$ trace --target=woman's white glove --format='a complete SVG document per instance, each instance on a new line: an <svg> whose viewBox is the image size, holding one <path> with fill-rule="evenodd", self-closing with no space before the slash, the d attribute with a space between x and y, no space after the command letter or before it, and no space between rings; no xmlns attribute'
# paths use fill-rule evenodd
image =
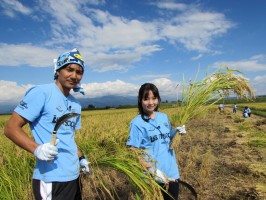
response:
<svg viewBox="0 0 266 200"><path fill-rule="evenodd" d="M54 159L58 154L58 150L56 146L50 144L50 143L47 143L40 145L35 149L34 153L35 157L39 159L39 160L50 161ZM59 141L59 139L56 139L56 141L55 145L57 145Z"/></svg>
<svg viewBox="0 0 266 200"><path fill-rule="evenodd" d="M177 127L174 129L178 132L180 132L178 133L182 135L186 134L186 132L185 125L179 127Z"/></svg>
<svg viewBox="0 0 266 200"><path fill-rule="evenodd" d="M169 182L167 177L161 170L157 169L154 170L154 168L150 168L149 170L152 175L154 176L156 182L159 183L165 183L165 184Z"/></svg>
<svg viewBox="0 0 266 200"><path fill-rule="evenodd" d="M89 174L90 172L89 166L90 162L87 160L86 156L83 156L82 160L81 158L79 162L80 162L80 167L81 167L84 174Z"/></svg>

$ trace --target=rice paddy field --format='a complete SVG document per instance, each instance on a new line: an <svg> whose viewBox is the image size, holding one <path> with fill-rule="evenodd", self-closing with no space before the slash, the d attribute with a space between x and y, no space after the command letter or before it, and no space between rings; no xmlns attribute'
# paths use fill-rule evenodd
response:
<svg viewBox="0 0 266 200"><path fill-rule="evenodd" d="M236 114L232 113L232 106L227 104L224 113L219 112L217 106L210 107L204 114L196 115L189 119L186 123L187 134L179 138L178 143L175 147L181 175L181 179L193 186L201 200L240 200L244 199L261 200L266 200L266 118L254 115L249 118L243 118L241 108ZM87 111L82 111L82 129L76 132L76 140L82 150L87 156L90 163L91 175L81 175L81 180L83 187L83 198L88 200L95 199L120 199L124 200L145 199L162 199L159 189L153 181L143 176L143 170L136 158L137 152L129 151L125 145L128 134L130 121L137 115L137 108L122 109ZM0 139L0 199L21 200L29 200L33 199L31 188L31 176L35 161L34 156L18 147L1 134ZM159 111L167 113L174 126L176 122L175 117L178 112L178 108L165 108L161 107ZM253 110L266 110L266 103L257 104L252 103L247 105ZM10 117L7 115L0 115L0 130L2 134L6 120ZM193 196L187 196L185 189L179 199L193 199ZM26 131L30 134L29 128L25 127Z"/></svg>

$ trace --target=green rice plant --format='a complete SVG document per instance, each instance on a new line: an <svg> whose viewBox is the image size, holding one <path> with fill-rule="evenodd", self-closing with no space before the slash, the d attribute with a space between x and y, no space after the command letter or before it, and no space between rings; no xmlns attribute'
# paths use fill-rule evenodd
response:
<svg viewBox="0 0 266 200"><path fill-rule="evenodd" d="M138 154L142 152L135 152L129 151L125 144L127 139L129 128L129 123L137 113L136 109L128 109L126 110L113 110L82 112L82 129L76 132L76 140L80 148L91 163L90 167L92 174L85 176L81 176L83 184L83 195L84 199L119 199L121 193L126 194L127 191L131 191L135 199L162 199L159 185L153 179L148 173L144 173L145 169L138 163ZM33 199L32 195L31 180L35 161L34 156L9 141L2 133L0 143L0 199L17 199L26 200ZM28 125L24 130L30 134ZM93 192L88 192L90 187L93 187ZM1 127L2 132L3 127Z"/></svg>
<svg viewBox="0 0 266 200"><path fill-rule="evenodd" d="M244 122L238 125L237 126L237 127L239 131L248 131L252 129L253 128L253 124L249 121L244 121Z"/></svg>
<svg viewBox="0 0 266 200"><path fill-rule="evenodd" d="M160 190L159 185L155 183L151 177L147 174L142 173L145 171L141 165L139 163L137 159L137 156L134 156L131 151L125 150L120 149L120 153L116 152L118 153L107 155L101 156L97 161L97 167L98 167L103 170L113 169L117 172L121 173L127 177L133 186L137 188L136 193L136 195L141 195L145 199L154 199L154 195L157 190L157 195L155 196L160 196ZM100 173L97 179L101 179Z"/></svg>
<svg viewBox="0 0 266 200"><path fill-rule="evenodd" d="M233 117L233 121L236 123L240 123L244 122L245 119L244 118L237 115L236 115L234 116Z"/></svg>
<svg viewBox="0 0 266 200"><path fill-rule="evenodd" d="M154 194L157 193L158 198L160 195L160 190L159 186L148 174L144 174L145 169L139 164L138 157L139 153L134 152L130 151L124 146L116 142L113 138L109 140L105 139L104 141L89 144L90 151L87 155L90 159L91 167L94 174L99 183L97 188L102 188L104 194L110 199L115 199L116 193L117 193L115 185L113 183L114 175L115 174L111 172L114 171L119 174L126 178L126 180L120 180L124 183L127 179L131 183L131 187L136 188L134 191L136 195L140 195L145 197L145 199L154 199ZM108 173L102 173L106 171Z"/></svg>
<svg viewBox="0 0 266 200"><path fill-rule="evenodd" d="M254 147L261 148L265 148L266 146L266 140L264 139L265 140L261 139L253 139L248 142L249 146Z"/></svg>
<svg viewBox="0 0 266 200"><path fill-rule="evenodd" d="M83 128L75 135L80 148L87 157L90 162L90 166L92 173L88 179L83 178L83 181L94 183L86 190L91 191L84 194L84 198L94 199L101 197L100 199L119 199L119 188L123 188L124 192L131 191L134 195L135 198L141 197L143 199L162 199L159 185L152 178L149 173L144 174L145 170L139 163L138 157L142 152L137 150L135 151L129 150L126 146L130 122L136 114L136 109L119 110L91 111L87 111L82 113ZM130 183L127 190L125 187L126 183Z"/></svg>
<svg viewBox="0 0 266 200"><path fill-rule="evenodd" d="M240 72L236 70L232 70L227 67L223 67L225 68L220 68L217 72L210 75L207 74L205 78L198 82L196 77L193 83L185 84L185 81L183 81L182 88L182 98L181 105L178 107L177 112L178 114L173 115L172 119L175 125L182 125L186 123L190 119L194 117L203 112L207 112L209 107L210 107L224 98L229 96L233 92L236 96L240 98L244 98L250 101L254 96L254 92L246 78L239 74ZM181 137L177 134L173 139L171 147L173 148L177 148Z"/></svg>
<svg viewBox="0 0 266 200"><path fill-rule="evenodd" d="M266 148L266 142L265 133L264 131L256 130L252 130L249 134L249 138L248 145L252 147L262 148Z"/></svg>
<svg viewBox="0 0 266 200"><path fill-rule="evenodd" d="M243 109L245 106L248 106L251 110L255 110L266 111L266 103L264 102L261 102L257 103L244 103L238 104L238 107Z"/></svg>
<svg viewBox="0 0 266 200"><path fill-rule="evenodd" d="M26 152L20 149L13 144L6 140L6 145L1 144L1 152L4 152L2 156L0 153L2 159L0 167L0 199L18 199L25 200L32 199L31 180L31 176L34 164L35 161L33 157Z"/></svg>
<svg viewBox="0 0 266 200"><path fill-rule="evenodd" d="M250 134L254 137L265 138L265 132L261 130L255 130Z"/></svg>
<svg viewBox="0 0 266 200"><path fill-rule="evenodd" d="M258 115L259 116L266 117L266 111L256 110L252 110L252 114Z"/></svg>

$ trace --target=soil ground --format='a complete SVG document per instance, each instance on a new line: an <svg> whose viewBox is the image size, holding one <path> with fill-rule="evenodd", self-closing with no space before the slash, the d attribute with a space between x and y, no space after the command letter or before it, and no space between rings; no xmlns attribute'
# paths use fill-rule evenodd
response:
<svg viewBox="0 0 266 200"><path fill-rule="evenodd" d="M249 118L243 118L241 112L233 113L231 109L227 109L221 114L218 110L209 114L201 119L198 118L190 121L187 125L188 134L181 139L179 150L177 153L181 174L181 178L192 185L198 193L198 199L207 200L217 200L221 199L232 200L266 200L266 119L253 115Z"/></svg>

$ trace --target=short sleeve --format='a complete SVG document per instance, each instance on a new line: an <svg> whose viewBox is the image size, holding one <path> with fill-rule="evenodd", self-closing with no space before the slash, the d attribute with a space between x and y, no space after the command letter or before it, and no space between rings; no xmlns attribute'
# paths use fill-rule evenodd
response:
<svg viewBox="0 0 266 200"><path fill-rule="evenodd" d="M169 122L169 118L166 116L168 124L170 135L171 140L176 134L176 130L173 129L170 121Z"/></svg>
<svg viewBox="0 0 266 200"><path fill-rule="evenodd" d="M37 118L39 117L44 105L45 101L45 95L41 89L37 87L33 87L27 91L24 97L20 102L18 106L16 107L14 111L20 115L25 118L29 121L32 122Z"/></svg>
<svg viewBox="0 0 266 200"><path fill-rule="evenodd" d="M128 146L132 146L138 148L140 148L143 138L143 135L141 131L138 126L137 126L133 123L131 123L130 126L130 131L128 139L126 145Z"/></svg>

